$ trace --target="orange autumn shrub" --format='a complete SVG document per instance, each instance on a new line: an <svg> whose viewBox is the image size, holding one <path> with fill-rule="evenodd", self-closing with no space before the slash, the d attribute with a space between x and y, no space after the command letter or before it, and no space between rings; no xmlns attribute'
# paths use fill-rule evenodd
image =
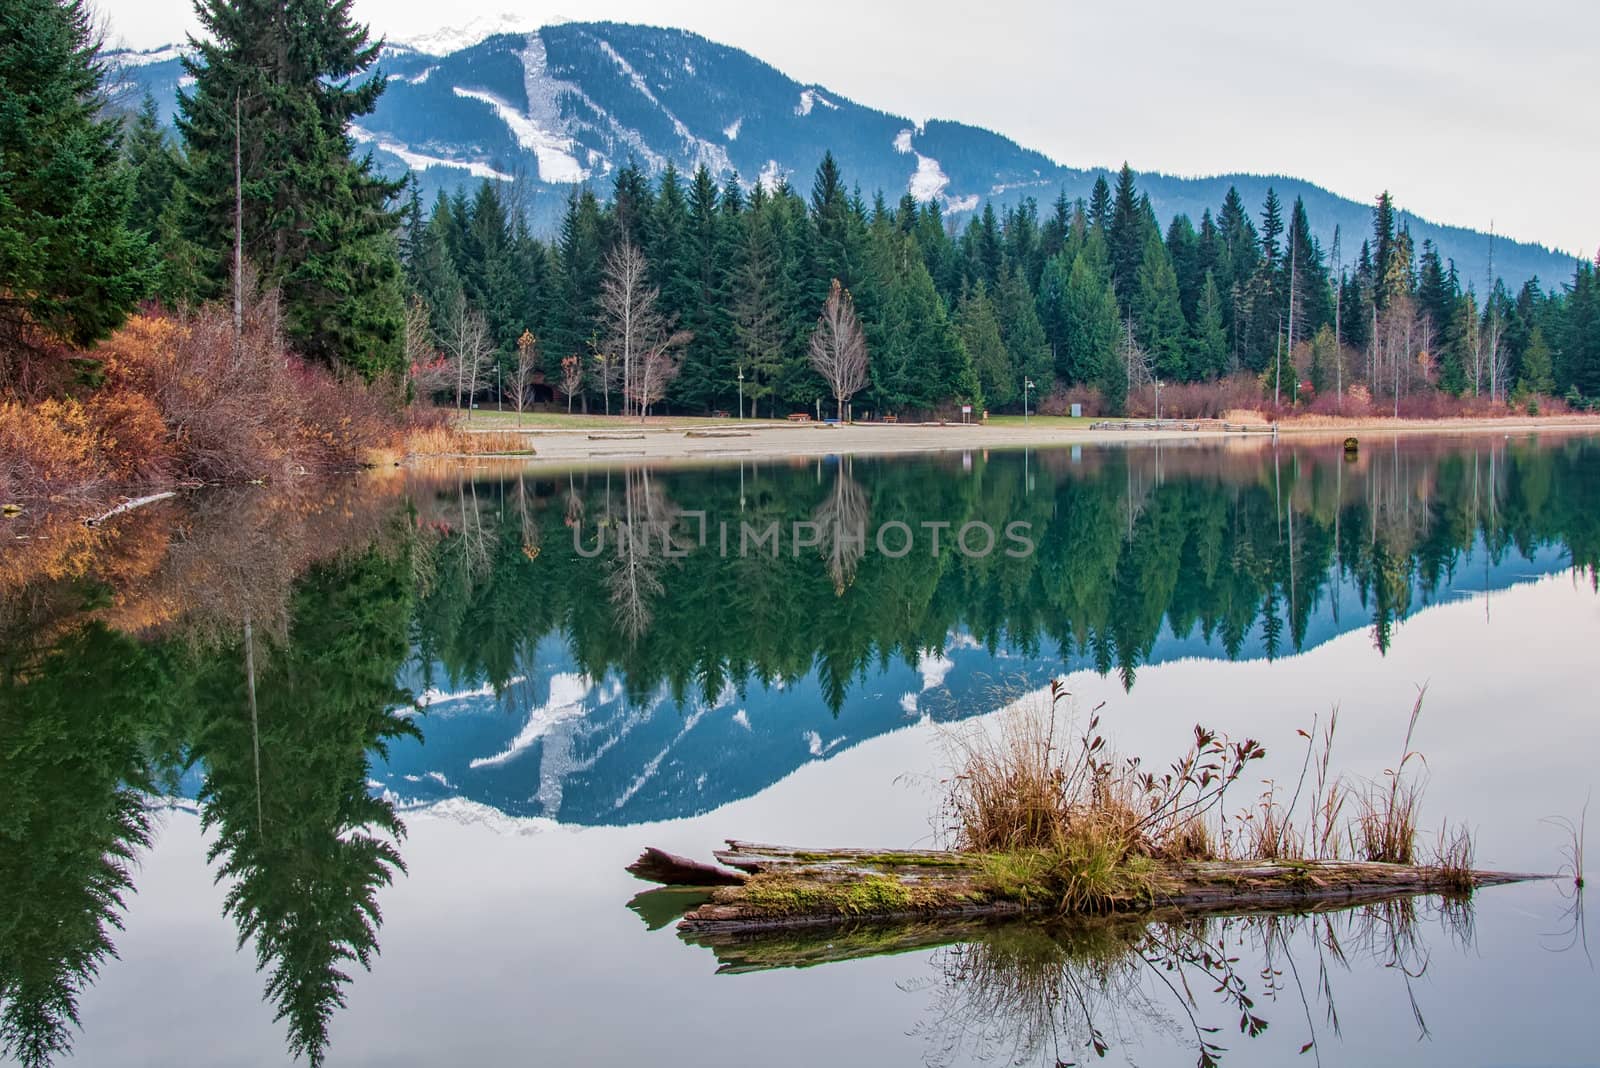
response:
<svg viewBox="0 0 1600 1068"><path fill-rule="evenodd" d="M51 399L32 406L0 401L0 504L31 499L50 499L89 495L109 478L99 436L85 408L74 400Z"/></svg>

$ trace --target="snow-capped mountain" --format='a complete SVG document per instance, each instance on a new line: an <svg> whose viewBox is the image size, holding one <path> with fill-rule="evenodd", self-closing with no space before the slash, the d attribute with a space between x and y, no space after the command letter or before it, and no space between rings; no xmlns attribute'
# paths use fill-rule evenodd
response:
<svg viewBox="0 0 1600 1068"><path fill-rule="evenodd" d="M681 30L609 23L569 23L532 28L519 16L507 15L386 45L380 67L391 80L376 110L351 132L390 174L416 170L426 195L467 182L524 180L532 187L535 225L549 227L573 183L589 183L605 195L614 172L631 159L654 175L671 163L687 174L703 163L722 181L736 173L744 183L789 181L804 193L825 150L835 153L848 180L869 196L881 190L892 202L908 191L921 200L936 199L957 222L991 198L1001 205L1034 196L1045 210L1058 193L1085 198L1102 170L1067 168L990 130L947 121L916 122L856 103L824 86L800 83L751 55ZM1300 179L1247 175L1187 179L1142 172L1139 181L1163 223L1174 214L1216 210L1230 184L1257 211L1270 184L1287 205L1301 195L1324 246L1330 247L1335 226L1342 228L1346 261L1351 261L1370 226L1370 205L1344 199ZM111 54L137 98L148 90L170 118L183 72L177 47ZM1417 245L1428 238L1457 263L1464 279L1483 285L1489 250L1487 235L1407 217ZM1571 258L1541 247L1499 239L1494 247L1495 270L1514 286L1533 274L1549 285L1571 276Z"/></svg>

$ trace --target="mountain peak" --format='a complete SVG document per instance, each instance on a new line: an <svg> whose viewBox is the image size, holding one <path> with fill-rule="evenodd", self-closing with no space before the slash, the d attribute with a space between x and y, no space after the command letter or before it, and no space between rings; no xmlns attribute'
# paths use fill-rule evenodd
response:
<svg viewBox="0 0 1600 1068"><path fill-rule="evenodd" d="M493 15L479 16L458 27L442 27L427 33L389 41L390 46L407 49L428 56L443 57L480 43L490 37L502 34L527 34L537 30L547 23L530 14L509 11ZM569 20L558 16L547 24L560 24Z"/></svg>
<svg viewBox="0 0 1600 1068"><path fill-rule="evenodd" d="M773 185L783 177L804 186L826 152L833 152L850 184L893 201L904 195L937 202L954 225L991 199L999 208L1031 198L1043 205L1062 195L1087 198L1103 168L1070 168L988 129L934 119L922 122L876 110L818 83L798 81L748 53L684 30L614 22L571 22L509 12L389 43L381 64L390 81L373 114L361 118L351 134L391 176L414 172L426 198L482 179L526 182L534 225L549 229L575 183L591 182L604 194L616 170L632 162L654 177L671 165L686 176L704 164L716 180ZM1372 208L1299 179L1238 174L1188 179L1141 171L1138 182L1162 220L1216 209L1232 186L1254 210L1272 186L1284 204L1302 196L1316 236L1330 248L1336 226L1349 235L1368 231ZM183 71L175 48L112 54L126 80L153 93L164 115L171 116ZM1513 288L1536 274L1548 283L1571 273L1572 258L1543 248L1501 239L1495 243L1494 266ZM1487 266L1489 239L1471 230L1434 225L1407 215L1415 242L1432 239L1442 257L1455 260L1464 277L1481 278Z"/></svg>

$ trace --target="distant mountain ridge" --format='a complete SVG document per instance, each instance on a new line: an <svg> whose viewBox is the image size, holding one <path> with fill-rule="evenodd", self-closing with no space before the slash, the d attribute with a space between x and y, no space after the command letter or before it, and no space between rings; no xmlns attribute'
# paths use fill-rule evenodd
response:
<svg viewBox="0 0 1600 1068"><path fill-rule="evenodd" d="M848 179L868 196L880 190L893 200L908 191L922 200L935 199L959 225L987 199L1001 205L1034 196L1043 212L1059 193L1086 198L1102 169L1069 168L987 129L941 120L919 123L856 103L824 86L798 82L746 52L682 30L616 23L564 23L518 33L513 15L386 45L380 65L391 81L376 110L351 132L390 175L415 169L427 195L484 179L526 182L535 226L549 228L573 183L589 182L604 194L614 171L631 159L655 175L670 162L687 173L704 163L721 180L737 172L743 182L788 180L804 191L825 151L833 151ZM1340 197L1301 178L1237 174L1189 179L1142 171L1138 180L1164 226L1174 214L1216 211L1231 184L1257 212L1270 185L1287 204L1301 196L1325 251L1331 252L1335 226L1341 230L1344 264L1353 264L1370 227L1370 205ZM178 46L110 53L135 95L151 92L169 122L184 75ZM1489 235L1404 214L1418 248L1428 239L1455 261L1464 283L1484 288L1491 253ZM1571 277L1574 257L1533 243L1494 239L1493 270L1513 288L1535 275L1549 288Z"/></svg>

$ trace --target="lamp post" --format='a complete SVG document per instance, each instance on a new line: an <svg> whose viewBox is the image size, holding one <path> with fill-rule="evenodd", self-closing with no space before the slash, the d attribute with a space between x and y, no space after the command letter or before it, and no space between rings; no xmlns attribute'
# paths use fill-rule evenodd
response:
<svg viewBox="0 0 1600 1068"><path fill-rule="evenodd" d="M742 394L742 385L745 378L742 365L738 369L737 380L738 378L739 402L739 418L742 420L744 416Z"/></svg>
<svg viewBox="0 0 1600 1068"><path fill-rule="evenodd" d="M1158 423L1160 420L1160 406L1159 399L1161 384L1158 378L1153 378L1154 389L1155 393L1155 418Z"/></svg>
<svg viewBox="0 0 1600 1068"><path fill-rule="evenodd" d="M1024 420L1026 425L1028 418L1028 395L1030 390L1035 387L1030 378L1025 377L1024 392Z"/></svg>

